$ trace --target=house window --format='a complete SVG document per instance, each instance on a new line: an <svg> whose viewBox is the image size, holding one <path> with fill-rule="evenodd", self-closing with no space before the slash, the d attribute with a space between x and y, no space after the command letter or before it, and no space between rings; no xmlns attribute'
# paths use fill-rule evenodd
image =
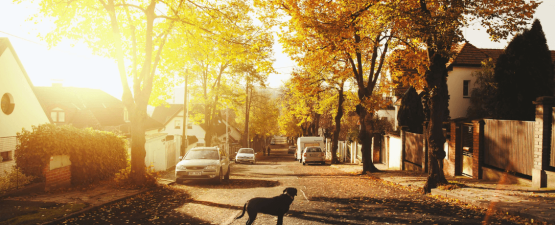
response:
<svg viewBox="0 0 555 225"><path fill-rule="evenodd" d="M179 120L175 120L175 129L180 129L181 127L181 121Z"/></svg>
<svg viewBox="0 0 555 225"><path fill-rule="evenodd" d="M51 111L51 118L53 122L57 122L61 123L65 122L65 112L60 108L56 108Z"/></svg>
<svg viewBox="0 0 555 225"><path fill-rule="evenodd" d="M464 80L463 83L463 97L469 97L469 88L470 80Z"/></svg>
<svg viewBox="0 0 555 225"><path fill-rule="evenodd" d="M13 112L15 104L14 103L12 94L6 93L2 96L1 101L1 109L4 114L9 115Z"/></svg>
<svg viewBox="0 0 555 225"><path fill-rule="evenodd" d="M124 115L124 120L125 122L129 122L129 115L128 111L126 107L124 107L124 113L123 117Z"/></svg>
<svg viewBox="0 0 555 225"><path fill-rule="evenodd" d="M13 160L12 156L11 151L7 151L5 152L0 152L0 162L10 161Z"/></svg>
<svg viewBox="0 0 555 225"><path fill-rule="evenodd" d="M192 129L193 124L191 123L187 123L187 129Z"/></svg>

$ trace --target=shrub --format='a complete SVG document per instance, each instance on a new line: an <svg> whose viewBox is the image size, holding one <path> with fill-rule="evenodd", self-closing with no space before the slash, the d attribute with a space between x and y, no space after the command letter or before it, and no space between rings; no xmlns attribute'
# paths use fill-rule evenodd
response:
<svg viewBox="0 0 555 225"><path fill-rule="evenodd" d="M9 171L2 171L4 172L3 176L0 176L0 194L2 194L7 191L11 189L14 189L19 186L20 187L24 186L32 182L32 181L36 178L32 176L28 176L24 174L19 170L14 167ZM3 172L1 171L0 171L1 174Z"/></svg>
<svg viewBox="0 0 555 225"><path fill-rule="evenodd" d="M89 128L85 129L79 129L69 125L62 126L58 126L51 124L44 124L37 126L33 126L31 131L23 129L17 136L19 142L16 147L17 153L15 157L17 167L19 168L26 174L43 178L43 170L48 163L51 156L58 155L70 155L72 184L87 184L113 177L118 172L122 169L126 168L127 162L127 145L125 140L110 132L94 130Z"/></svg>

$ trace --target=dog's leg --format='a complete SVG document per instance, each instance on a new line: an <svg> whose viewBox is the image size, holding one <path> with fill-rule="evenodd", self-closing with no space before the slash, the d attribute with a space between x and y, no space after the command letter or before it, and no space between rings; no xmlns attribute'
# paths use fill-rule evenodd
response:
<svg viewBox="0 0 555 225"><path fill-rule="evenodd" d="M254 222L257 216L257 212L248 212L249 218L246 223L246 225L252 225Z"/></svg>
<svg viewBox="0 0 555 225"><path fill-rule="evenodd" d="M277 225L282 225L283 221L283 215L279 216L278 215Z"/></svg>

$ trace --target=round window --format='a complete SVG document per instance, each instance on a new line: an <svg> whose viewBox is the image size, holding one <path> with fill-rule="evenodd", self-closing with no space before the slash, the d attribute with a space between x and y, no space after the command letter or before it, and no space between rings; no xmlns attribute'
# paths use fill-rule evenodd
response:
<svg viewBox="0 0 555 225"><path fill-rule="evenodd" d="M11 114L13 112L15 104L14 103L12 95L8 93L6 93L2 96L1 101L1 111L7 115Z"/></svg>

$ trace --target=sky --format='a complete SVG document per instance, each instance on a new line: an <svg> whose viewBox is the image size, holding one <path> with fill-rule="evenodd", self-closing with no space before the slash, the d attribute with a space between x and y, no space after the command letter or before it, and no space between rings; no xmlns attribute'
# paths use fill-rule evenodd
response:
<svg viewBox="0 0 555 225"><path fill-rule="evenodd" d="M13 4L11 0L0 0L0 37L8 37L15 49L34 86L49 86L54 82L62 82L64 86L82 87L100 89L120 99L122 93L122 89L116 64L114 60L92 55L91 51L85 46L79 45L72 47L67 41L50 49L37 37L38 33L45 33L54 27L47 21L36 24L26 19L38 11L37 7L29 3ZM295 65L286 54L282 53L281 45L276 41L274 48L275 57L274 67L279 74L271 74L268 78L269 86L275 88L279 87L290 78L290 74ZM555 22L555 0L545 0L538 8L534 18L540 19L550 49L555 51ZM469 42L479 48L496 48L501 49L505 47L510 39L499 42L491 42L485 30L476 25L465 29L465 36Z"/></svg>

